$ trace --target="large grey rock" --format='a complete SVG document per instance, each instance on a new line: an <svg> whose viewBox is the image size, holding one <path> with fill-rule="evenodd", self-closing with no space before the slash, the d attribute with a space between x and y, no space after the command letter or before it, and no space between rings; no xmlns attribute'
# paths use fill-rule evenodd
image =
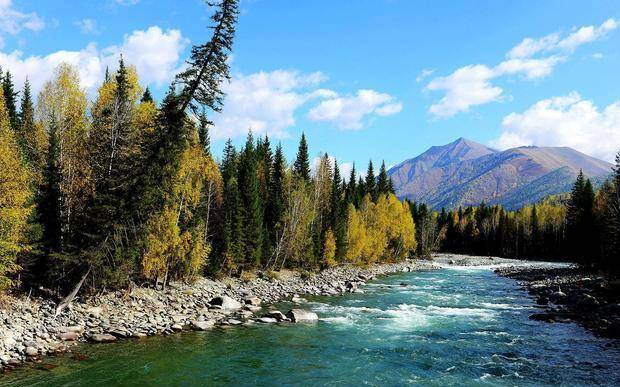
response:
<svg viewBox="0 0 620 387"><path fill-rule="evenodd" d="M75 332L64 332L60 334L60 336L61 340L66 341L73 341L77 340L79 335Z"/></svg>
<svg viewBox="0 0 620 387"><path fill-rule="evenodd" d="M254 306L258 306L261 305L261 299L255 296L251 297L248 297L244 299L245 304Z"/></svg>
<svg viewBox="0 0 620 387"><path fill-rule="evenodd" d="M286 313L286 317L287 317L293 322L313 322L318 321L318 315L313 312L300 309L292 309Z"/></svg>
<svg viewBox="0 0 620 387"><path fill-rule="evenodd" d="M210 302L210 304L214 306L219 306L223 309L228 310L236 310L241 309L243 305L239 302L232 298L227 296L220 296L213 298Z"/></svg>
<svg viewBox="0 0 620 387"><path fill-rule="evenodd" d="M93 334L90 338L93 342L98 343L112 342L117 340L118 339L114 336L110 334Z"/></svg>
<svg viewBox="0 0 620 387"><path fill-rule="evenodd" d="M33 357L38 355L38 349L32 346L27 346L25 350L25 354L30 357Z"/></svg>
<svg viewBox="0 0 620 387"><path fill-rule="evenodd" d="M216 325L214 320L207 320L205 321L192 321L191 324L192 329L199 331L204 331L212 328Z"/></svg>
<svg viewBox="0 0 620 387"><path fill-rule="evenodd" d="M270 317L261 317L256 320L262 323L276 323L279 321L274 318Z"/></svg>
<svg viewBox="0 0 620 387"><path fill-rule="evenodd" d="M264 317L274 318L279 321L283 321L287 320L286 316L281 312L277 310L272 310L274 311L269 311Z"/></svg>

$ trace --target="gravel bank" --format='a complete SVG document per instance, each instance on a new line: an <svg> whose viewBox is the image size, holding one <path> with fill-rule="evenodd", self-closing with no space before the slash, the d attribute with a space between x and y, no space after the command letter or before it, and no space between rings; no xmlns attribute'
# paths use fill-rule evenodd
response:
<svg viewBox="0 0 620 387"><path fill-rule="evenodd" d="M534 314L529 318L553 323L576 322L598 335L611 338L620 338L620 279L605 276L600 273L574 266L556 268L531 266L496 268L496 273L516 280L535 298L538 305L544 308L545 312Z"/></svg>
<svg viewBox="0 0 620 387"><path fill-rule="evenodd" d="M326 270L310 276L303 276L296 272L282 272L275 278L269 279L257 278L247 282L234 278L215 280L201 278L192 284L172 283L165 291L139 287L135 287L128 291L111 292L84 300L78 297L60 316L54 317L55 303L51 300L22 297L13 298L0 308L0 369L7 370L28 361L38 361L42 356L66 351L78 342L105 342L179 332L185 330L206 330L218 325L239 325L257 322L268 323L283 321L305 321L315 318L296 308L285 315L277 311L271 311L265 315L256 315L262 310L262 306L285 300L295 301L300 295L334 295L346 292L364 292L361 288L365 282L378 276L397 272L435 269L439 267L435 262L417 260L368 267L342 266ZM452 259L439 256L437 262L442 265Z"/></svg>

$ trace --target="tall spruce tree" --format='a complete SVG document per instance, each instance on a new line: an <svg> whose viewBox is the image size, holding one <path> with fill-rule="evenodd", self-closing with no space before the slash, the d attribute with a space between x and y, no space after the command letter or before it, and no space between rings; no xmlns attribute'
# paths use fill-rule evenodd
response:
<svg viewBox="0 0 620 387"><path fill-rule="evenodd" d="M260 190L258 176L256 151L251 131L248 135L244 148L240 156L240 160L238 168L238 177L241 200L243 208L243 241L246 264L251 267L260 266L262 257L263 235L262 208L260 198Z"/></svg>
<svg viewBox="0 0 620 387"><path fill-rule="evenodd" d="M376 178L374 173L374 169L373 164L371 159L369 162L367 171L365 179L365 189L366 193L371 195L373 201L377 201L378 193L376 182Z"/></svg>
<svg viewBox="0 0 620 387"><path fill-rule="evenodd" d="M206 112L203 110L198 117L198 130L199 140L202 147L205 150L206 154L211 155L210 145L209 122L206 115Z"/></svg>
<svg viewBox="0 0 620 387"><path fill-rule="evenodd" d="M142 96L140 101L143 102L154 102L152 95L148 86L147 86ZM106 71L107 73L107 69L106 67Z"/></svg>
<svg viewBox="0 0 620 387"><path fill-rule="evenodd" d="M46 156L46 165L44 173L44 183L41 198L38 204L38 211L41 217L41 221L43 228L43 241L48 253L57 253L61 251L63 243L62 226L61 218L62 214L63 198L60 186L62 179L62 172L60 162L60 146L59 129L56 120L52 117L49 129L49 145Z"/></svg>
<svg viewBox="0 0 620 387"><path fill-rule="evenodd" d="M340 261L344 258L346 251L346 212L347 206L344 200L344 195L341 176L338 164L336 160L334 160L334 167L330 205L331 203L329 228L330 227L335 238L336 245L335 256L336 260Z"/></svg>
<svg viewBox="0 0 620 387"><path fill-rule="evenodd" d="M381 165L380 172L377 181L377 190L379 194L384 194L393 193L392 188L390 182L391 179L388 177L385 165L385 164L384 160Z"/></svg>
<svg viewBox="0 0 620 387"><path fill-rule="evenodd" d="M19 118L19 126L18 135L20 147L28 165L35 170L42 168L44 161L44 150L40 149L39 137L39 133L35 125L34 116L34 106L31 93L29 80L26 79L21 99Z"/></svg>
<svg viewBox="0 0 620 387"><path fill-rule="evenodd" d="M272 171L270 180L269 195L269 202L266 211L266 217L265 222L267 231L271 245L275 246L277 239L281 232L282 225L285 206L285 190L284 186L286 162L281 144L278 145L274 154Z"/></svg>
<svg viewBox="0 0 620 387"><path fill-rule="evenodd" d="M308 147L305 135L303 132L300 141L296 159L293 166L293 172L296 177L297 178L307 183L311 182L310 181L310 164Z"/></svg>
<svg viewBox="0 0 620 387"><path fill-rule="evenodd" d="M15 131L19 131L19 118L17 108L17 96L18 94L15 89L10 71L7 70L2 79L2 86L4 95L5 103L6 108L9 115L11 128Z"/></svg>
<svg viewBox="0 0 620 387"><path fill-rule="evenodd" d="M355 163L353 163L352 168L350 173L346 190L345 200L347 205L352 203L356 208L359 204L358 191L356 184L356 172Z"/></svg>

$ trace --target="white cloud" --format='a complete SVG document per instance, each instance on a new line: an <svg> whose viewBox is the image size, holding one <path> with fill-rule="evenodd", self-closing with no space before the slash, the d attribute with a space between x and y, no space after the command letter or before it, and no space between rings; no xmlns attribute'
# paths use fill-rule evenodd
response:
<svg viewBox="0 0 620 387"><path fill-rule="evenodd" d="M611 162L615 155L620 149L620 101L614 102L600 111L592 101L584 100L577 92L573 92L568 95L541 100L530 107L522 113L511 113L502 120L503 133L496 139L491 141L490 145L502 149L518 146L528 145L549 146L568 146L585 153Z"/></svg>
<svg viewBox="0 0 620 387"><path fill-rule="evenodd" d="M609 32L617 28L618 24L614 19L609 19L598 27L592 26L581 27L563 38L558 32L538 39L526 38L506 54L507 59L492 67L482 64L465 66L458 69L448 76L436 77L429 82L425 89L432 91L443 91L444 95L440 101L429 106L429 112L438 117L449 117L461 112L467 112L472 107L502 100L504 97L502 88L492 83L493 79L513 75L519 75L528 80L536 79L551 75L556 65L566 60L571 53L580 45L597 40L603 37ZM537 54L546 54L542 57L532 57Z"/></svg>
<svg viewBox="0 0 620 387"><path fill-rule="evenodd" d="M87 18L74 22L74 23L80 30L82 34L95 34L95 35L99 33L99 29L97 23L94 19Z"/></svg>
<svg viewBox="0 0 620 387"><path fill-rule="evenodd" d="M603 54L599 52L600 53L595 53L590 56L594 59L601 59L605 56Z"/></svg>
<svg viewBox="0 0 620 387"><path fill-rule="evenodd" d="M433 74L435 70L433 69L423 69L420 73L416 78L416 82L419 83L425 79L426 78Z"/></svg>
<svg viewBox="0 0 620 387"><path fill-rule="evenodd" d="M296 124L295 116L298 110L312 101L319 101L317 105L311 108L308 115L310 119L318 121L334 121L343 129L361 129L365 117L371 114L382 116L392 115L402 110L402 105L389 95L370 90L359 90L356 96L341 97L336 91L318 87L328 78L320 72L310 73L302 73L291 70L276 70L269 72L263 71L247 75L237 74L232 77L231 81L223 86L226 96L222 113L213 116L214 124L213 137L216 139L231 138L245 135L249 129L258 134L266 134L278 138L288 138L288 129Z"/></svg>
<svg viewBox="0 0 620 387"><path fill-rule="evenodd" d="M0 66L11 71L14 76L16 84L20 89L26 77L30 80L34 93L38 92L44 83L52 76L54 68L64 62L77 66L82 86L91 93L102 82L106 66L113 70L117 67L119 56L122 52L126 63L136 66L142 84L149 84L153 83L160 86L167 82L171 81L178 68L181 53L188 43L187 39L183 38L179 30L171 29L164 32L159 26L153 26L143 31L137 30L125 36L122 44L99 49L94 43L88 44L84 49L77 51L57 51L44 56L24 56L22 52L17 50L10 53L0 52Z"/></svg>
<svg viewBox="0 0 620 387"><path fill-rule="evenodd" d="M238 74L233 77L230 83L224 85L223 90L227 93L222 113L214 116L214 138L219 139L244 135L250 129L257 134L267 134L279 138L284 138L288 136L286 129L295 124L294 112L310 99L331 96L334 92L323 89L311 90L326 79L324 75L319 72L307 74L286 70L278 70L270 72L259 72L248 75Z"/></svg>
<svg viewBox="0 0 620 387"><path fill-rule="evenodd" d="M12 0L0 0L0 31L11 35L15 35L25 29L27 30L36 31L42 30L45 26L44 21L35 13L24 13L15 9L12 4Z"/></svg>
<svg viewBox="0 0 620 387"><path fill-rule="evenodd" d="M402 110L402 104L395 101L394 97L388 94L366 89L358 90L356 95L341 96L329 98L321 102L309 111L308 118L314 121L334 121L341 129L354 130L358 130L364 127L366 117L374 114L385 116L396 114Z"/></svg>

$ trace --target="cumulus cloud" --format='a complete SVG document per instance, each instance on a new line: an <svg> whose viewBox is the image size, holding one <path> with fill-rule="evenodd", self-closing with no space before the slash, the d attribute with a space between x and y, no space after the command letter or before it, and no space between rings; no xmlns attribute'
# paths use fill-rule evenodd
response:
<svg viewBox="0 0 620 387"><path fill-rule="evenodd" d="M556 65L568 59L569 55L579 46L603 38L609 32L617 28L618 24L615 19L609 19L599 26L587 26L576 29L571 33L564 37L559 33L554 33L538 39L527 38L511 49L506 55L506 59L495 66L489 66L482 64L470 65L459 68L450 75L431 79L425 89L431 91L443 91L444 95L440 100L429 107L429 112L437 117L449 117L461 112L467 112L472 107L503 100L504 96L502 88L492 83L493 80L504 76L519 75L528 80L538 79L547 76L552 73Z"/></svg>
<svg viewBox="0 0 620 387"><path fill-rule="evenodd" d="M419 83L421 82L428 77L433 74L435 70L433 69L423 69L420 73L416 78L416 82Z"/></svg>
<svg viewBox="0 0 620 387"><path fill-rule="evenodd" d="M310 109L308 116L311 120L335 122L339 127L346 129L361 129L365 117L372 114L380 116L392 115L402 110L402 105L389 95L370 90L359 90L355 96L340 96L336 91L319 87L328 78L320 72L310 73L302 73L292 70L277 70L269 72L263 71L247 75L241 74L234 75L229 83L222 87L227 95L222 113L214 116L214 124L213 137L217 139L242 136L250 129L256 134L266 134L278 138L288 138L288 129L296 124L296 114L300 109L313 101L316 105Z"/></svg>
<svg viewBox="0 0 620 387"><path fill-rule="evenodd" d="M81 85L90 93L102 82L106 67L113 69L117 67L119 57L122 53L127 63L135 65L141 80L145 84L155 84L160 86L170 81L178 69L180 56L188 41L182 36L180 31L175 29L163 30L157 26L152 26L145 30L137 30L125 36L121 44L100 49L93 43L78 51L71 51L63 50L54 52L44 56L24 56L23 52L17 50L10 53L0 52L0 66L11 71L14 76L16 83L20 88L27 76L30 81L34 92L40 90L45 81L49 80L55 67L64 62L76 66L80 75Z"/></svg>
<svg viewBox="0 0 620 387"><path fill-rule="evenodd" d="M382 116L386 116L396 114L402 110L402 104L395 101L394 97L388 94L366 89L358 90L356 95L337 96L324 100L310 110L308 116L309 119L315 121L334 121L341 129L354 130L358 130L364 128L366 117L375 114Z"/></svg>
<svg viewBox="0 0 620 387"><path fill-rule="evenodd" d="M99 29L97 23L94 19L87 18L74 22L74 23L80 30L82 34L88 35L89 34L93 34L95 35L99 33Z"/></svg>
<svg viewBox="0 0 620 387"><path fill-rule="evenodd" d="M575 91L567 95L542 100L536 103L521 113L512 113L503 118L502 124L503 132L497 139L491 141L490 145L502 149L526 145L551 146L568 146L585 153L611 162L615 155L620 149L620 101L616 101L601 110L591 101L585 100Z"/></svg>
<svg viewBox="0 0 620 387"><path fill-rule="evenodd" d="M27 30L36 31L42 30L45 26L44 20L35 13L26 13L19 11L14 8L12 0L0 0L0 31L3 33L7 33L11 35L15 35L25 29Z"/></svg>
<svg viewBox="0 0 620 387"><path fill-rule="evenodd" d="M305 74L290 70L277 70L270 72L259 72L248 75L238 74L233 77L230 82L223 86L226 96L223 112L214 117L214 124L213 137L219 139L244 135L249 129L258 134L267 134L279 138L284 138L288 136L286 129L296 123L294 115L297 109L311 99L332 95L331 91L323 89L314 89L327 78L320 72Z"/></svg>

